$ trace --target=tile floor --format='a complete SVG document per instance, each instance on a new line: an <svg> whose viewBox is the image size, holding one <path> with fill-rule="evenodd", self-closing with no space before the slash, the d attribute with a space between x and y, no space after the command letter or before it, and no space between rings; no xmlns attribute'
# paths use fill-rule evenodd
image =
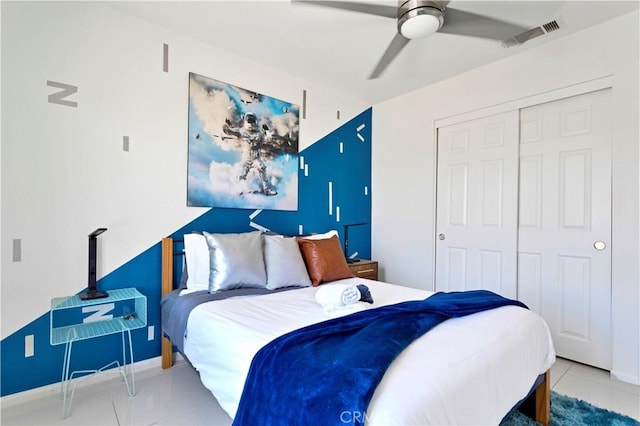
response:
<svg viewBox="0 0 640 426"><path fill-rule="evenodd" d="M88 380L79 387L74 398L70 416L64 421L61 417L61 399L58 391L33 401L1 407L1 425L8 425L230 425L231 421L212 396L201 384L195 371L187 364L183 362L168 370L150 369L136 373L137 394L134 398L127 395L124 383L117 379L93 383ZM552 389L560 393L580 398L598 406L619 412L640 420L640 387L612 380L606 372L559 358L551 371Z"/></svg>

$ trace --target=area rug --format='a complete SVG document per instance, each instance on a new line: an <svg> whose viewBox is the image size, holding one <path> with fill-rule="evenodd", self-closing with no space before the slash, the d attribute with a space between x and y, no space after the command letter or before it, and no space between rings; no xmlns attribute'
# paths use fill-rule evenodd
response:
<svg viewBox="0 0 640 426"><path fill-rule="evenodd" d="M596 407L584 401L574 398L562 395L552 391L551 394L551 415L550 426L640 426L640 423L632 418L615 412ZM518 412L515 412L506 419L501 426L535 426L540 424Z"/></svg>

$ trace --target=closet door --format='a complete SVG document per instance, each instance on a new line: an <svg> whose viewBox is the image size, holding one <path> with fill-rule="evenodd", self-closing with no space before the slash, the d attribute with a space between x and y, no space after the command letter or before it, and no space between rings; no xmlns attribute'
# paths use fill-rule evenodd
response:
<svg viewBox="0 0 640 426"><path fill-rule="evenodd" d="M436 225L436 280L435 287L437 291L452 291L472 289L487 289L508 297L516 298L518 154L518 111L511 111L438 129L437 198Z"/></svg>
<svg viewBox="0 0 640 426"><path fill-rule="evenodd" d="M611 91L607 89L543 104L521 110L518 258L518 291L520 299L545 319L551 329L557 355L608 370L611 366L611 149Z"/></svg>

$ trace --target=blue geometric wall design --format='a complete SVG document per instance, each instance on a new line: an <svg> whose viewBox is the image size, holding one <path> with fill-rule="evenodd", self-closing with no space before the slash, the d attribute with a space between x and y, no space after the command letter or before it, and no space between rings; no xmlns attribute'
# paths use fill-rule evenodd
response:
<svg viewBox="0 0 640 426"><path fill-rule="evenodd" d="M342 243L344 224L367 223L349 230L349 254L357 253L358 258L371 259L371 128L372 110L368 109L300 153L299 178L299 211L280 211L270 210L258 211L238 209L212 209L169 235L180 239L184 234L194 231L225 232L241 232L263 229L289 235L320 233L334 229L338 230ZM59 382L61 378L64 345L51 346L49 340L49 311L1 341L0 397ZM147 324L155 327L155 338L149 342L146 328L134 330L132 334L135 361L158 357L161 352L160 300L161 296L161 246L159 242L98 281L98 287L107 291L118 288L135 287L147 297L148 309ZM99 368L122 356L120 334L74 342L70 371ZM34 335L34 356L24 357L24 343L26 335ZM78 292L86 290L83 284Z"/></svg>

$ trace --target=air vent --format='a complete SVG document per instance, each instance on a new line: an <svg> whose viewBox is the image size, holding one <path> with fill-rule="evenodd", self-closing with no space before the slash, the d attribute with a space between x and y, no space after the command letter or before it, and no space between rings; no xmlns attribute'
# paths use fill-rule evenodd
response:
<svg viewBox="0 0 640 426"><path fill-rule="evenodd" d="M558 22L554 20L554 21L548 23L543 25L542 27L545 31L546 33L558 30L560 29L560 26Z"/></svg>
<svg viewBox="0 0 640 426"><path fill-rule="evenodd" d="M504 48L509 48L515 46L520 45L532 39L560 29L559 21L555 20L540 26L533 28L515 36L506 40L501 43Z"/></svg>

